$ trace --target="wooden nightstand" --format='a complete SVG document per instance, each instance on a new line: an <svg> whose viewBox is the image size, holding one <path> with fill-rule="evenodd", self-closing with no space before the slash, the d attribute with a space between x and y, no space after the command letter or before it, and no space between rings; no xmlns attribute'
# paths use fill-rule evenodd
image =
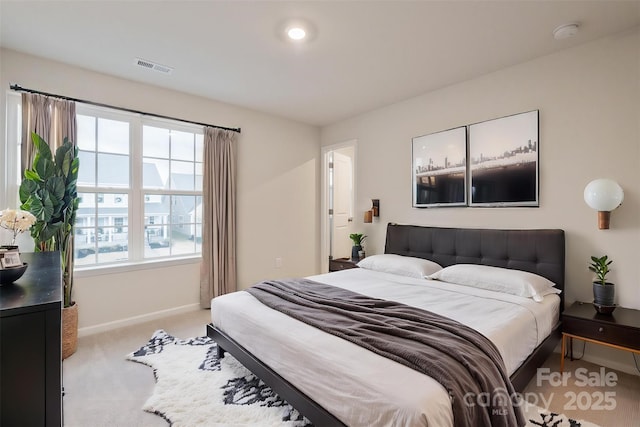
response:
<svg viewBox="0 0 640 427"><path fill-rule="evenodd" d="M330 260L329 265L329 272L339 271L354 268L358 268L357 263L359 261L355 261L348 258L339 258L337 259Z"/></svg>
<svg viewBox="0 0 640 427"><path fill-rule="evenodd" d="M597 313L591 303L574 302L562 315L562 343L560 371L563 373L566 338L568 338L571 346L574 338L640 354L640 310L617 307L612 315L604 315Z"/></svg>

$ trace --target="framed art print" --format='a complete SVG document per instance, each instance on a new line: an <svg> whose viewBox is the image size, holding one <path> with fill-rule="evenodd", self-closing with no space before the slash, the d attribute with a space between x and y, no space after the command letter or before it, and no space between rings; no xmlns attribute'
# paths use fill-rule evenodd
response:
<svg viewBox="0 0 640 427"><path fill-rule="evenodd" d="M413 207L466 206L466 138L467 134L466 127L459 127L453 129L413 138L412 143L412 167Z"/></svg>
<svg viewBox="0 0 640 427"><path fill-rule="evenodd" d="M470 206L539 206L539 110L527 112L475 124L469 125L469 172L470 192L469 196Z"/></svg>

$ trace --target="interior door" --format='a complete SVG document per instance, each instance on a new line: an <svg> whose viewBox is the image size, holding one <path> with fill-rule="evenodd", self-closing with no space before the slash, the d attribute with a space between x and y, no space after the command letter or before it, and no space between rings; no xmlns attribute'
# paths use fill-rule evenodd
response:
<svg viewBox="0 0 640 427"><path fill-rule="evenodd" d="M331 254L334 259L350 257L352 245L348 235L352 232L353 216L353 162L352 157L339 151L333 151L333 208L333 216L332 241Z"/></svg>

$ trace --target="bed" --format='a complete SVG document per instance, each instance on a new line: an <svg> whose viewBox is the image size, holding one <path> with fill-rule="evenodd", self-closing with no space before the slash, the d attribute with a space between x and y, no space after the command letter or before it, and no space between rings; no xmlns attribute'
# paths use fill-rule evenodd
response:
<svg viewBox="0 0 640 427"><path fill-rule="evenodd" d="M208 335L218 342L219 350L229 352L316 425L452 425L453 416L446 390L432 378L335 336L314 328L262 304L247 292L238 292L212 300L212 323L207 327ZM310 277L311 280L379 298L384 298L436 312L472 327L488 337L499 349L514 388L519 391L525 387L543 361L550 355L560 338L559 320L563 305L562 295L547 295L540 302L512 295L496 296L496 292L433 281L426 284L424 279L364 269L353 269ZM384 254L431 260L445 267L461 264L483 265L530 272L548 279L560 290L564 290L564 232L560 230L503 230L444 228L388 224Z"/></svg>

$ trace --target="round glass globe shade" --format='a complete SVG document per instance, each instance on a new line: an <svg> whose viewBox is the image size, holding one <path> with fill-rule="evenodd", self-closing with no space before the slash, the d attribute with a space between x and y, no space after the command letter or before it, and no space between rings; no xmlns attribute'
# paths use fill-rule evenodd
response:
<svg viewBox="0 0 640 427"><path fill-rule="evenodd" d="M617 208L623 201L624 197L624 193L621 187L614 181L610 179L596 179L587 184L584 190L584 199L588 206L598 211L611 211Z"/></svg>

